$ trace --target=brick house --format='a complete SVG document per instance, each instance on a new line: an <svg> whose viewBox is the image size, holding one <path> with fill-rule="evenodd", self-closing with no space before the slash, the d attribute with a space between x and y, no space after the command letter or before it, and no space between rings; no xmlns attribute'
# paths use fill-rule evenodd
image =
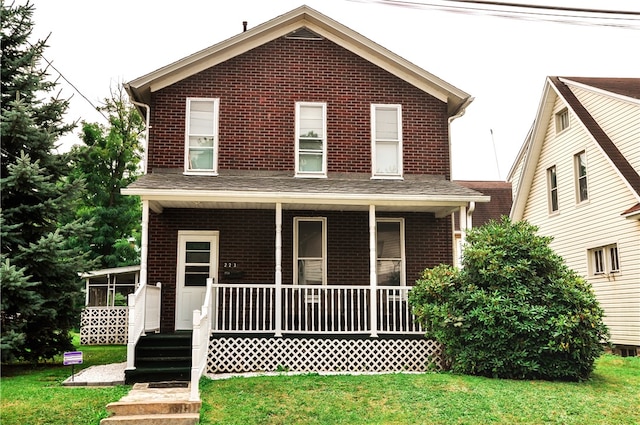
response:
<svg viewBox="0 0 640 425"><path fill-rule="evenodd" d="M200 336L208 371L274 370L281 365L293 370L423 370L440 349L413 322L406 300L409 288L425 268L453 261L453 214L466 214L471 203L489 201L489 197L451 181L449 122L463 114L471 96L311 8L303 6L126 84L130 98L148 118L149 129L145 175L122 192L141 197L143 204L143 235L140 298L147 287L154 294L134 300L135 308L148 303L145 327L166 334L185 330L204 331ZM138 339L130 334L130 369L137 368L134 347ZM201 328L194 318L194 310L207 313ZM161 282L161 291L149 284Z"/></svg>

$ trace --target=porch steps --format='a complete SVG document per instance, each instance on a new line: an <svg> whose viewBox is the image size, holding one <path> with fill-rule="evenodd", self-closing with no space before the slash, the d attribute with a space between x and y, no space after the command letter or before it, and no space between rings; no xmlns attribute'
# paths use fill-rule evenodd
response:
<svg viewBox="0 0 640 425"><path fill-rule="evenodd" d="M199 413L201 406L201 401L189 401L189 386L176 388L171 384L182 384L167 382L159 384L159 388L153 388L153 384L145 383L136 383L130 392L118 402L109 403L106 408L111 416L101 420L100 425L107 425L111 424L120 425L148 424L159 425L194 425L199 423Z"/></svg>
<svg viewBox="0 0 640 425"><path fill-rule="evenodd" d="M167 333L149 334L140 338L135 349L135 370L125 370L125 384L131 384L139 382L189 381L192 363L191 358L192 345L191 340L191 332L178 332L174 333Z"/></svg>

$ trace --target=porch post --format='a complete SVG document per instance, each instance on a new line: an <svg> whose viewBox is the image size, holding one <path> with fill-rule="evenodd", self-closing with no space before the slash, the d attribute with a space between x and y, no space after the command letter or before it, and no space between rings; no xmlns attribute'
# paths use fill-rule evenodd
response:
<svg viewBox="0 0 640 425"><path fill-rule="evenodd" d="M377 337L377 314L378 310L377 305L377 265L376 242L376 212L375 205L369 205L369 219L370 263L370 327L371 325L370 333L370 337Z"/></svg>
<svg viewBox="0 0 640 425"><path fill-rule="evenodd" d="M275 228L276 232L275 237L275 261L276 265L275 276L275 330L275 337L282 337L282 203L276 203L275 214L275 218L276 224Z"/></svg>
<svg viewBox="0 0 640 425"><path fill-rule="evenodd" d="M459 214L460 232L460 250L464 246L466 239L467 224L467 220L468 214L467 216L466 206L460 206ZM456 253L461 260L462 257L462 252Z"/></svg>
<svg viewBox="0 0 640 425"><path fill-rule="evenodd" d="M147 281L147 264L148 242L149 211L149 200L142 200L142 210L141 233L141 259L140 263L141 267L140 272L139 285L146 285Z"/></svg>

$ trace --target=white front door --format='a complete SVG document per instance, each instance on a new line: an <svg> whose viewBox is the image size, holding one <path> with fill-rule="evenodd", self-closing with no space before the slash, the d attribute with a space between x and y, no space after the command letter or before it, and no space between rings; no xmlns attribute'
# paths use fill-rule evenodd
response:
<svg viewBox="0 0 640 425"><path fill-rule="evenodd" d="M218 263L218 231L178 231L178 264L176 290L176 305L175 326L176 330L190 330L193 326L193 310L201 310L206 290L206 279L210 277L217 281Z"/></svg>

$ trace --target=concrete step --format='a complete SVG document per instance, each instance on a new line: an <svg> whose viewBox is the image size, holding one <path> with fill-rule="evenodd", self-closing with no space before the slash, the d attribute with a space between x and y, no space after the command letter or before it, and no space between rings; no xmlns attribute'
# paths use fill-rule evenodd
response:
<svg viewBox="0 0 640 425"><path fill-rule="evenodd" d="M146 401L134 402L123 402L121 401L110 403L106 406L106 410L114 415L119 416L151 414L165 414L188 413L199 413L201 406L201 402L181 401L144 402Z"/></svg>
<svg viewBox="0 0 640 425"><path fill-rule="evenodd" d="M174 414L166 414L136 415L112 416L101 420L100 425L106 425L110 424L119 425L143 425L147 424L152 425L196 425L199 421L199 413L176 413Z"/></svg>

